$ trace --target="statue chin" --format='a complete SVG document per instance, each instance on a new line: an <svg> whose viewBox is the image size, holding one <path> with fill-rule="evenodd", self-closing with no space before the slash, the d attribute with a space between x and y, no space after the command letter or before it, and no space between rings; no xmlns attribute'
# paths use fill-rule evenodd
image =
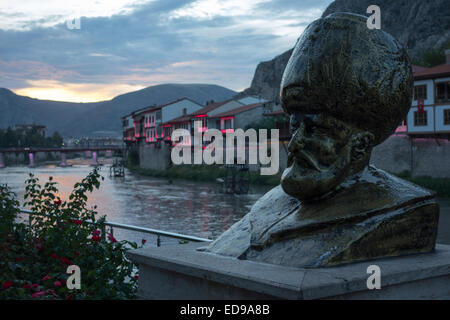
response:
<svg viewBox="0 0 450 320"><path fill-rule="evenodd" d="M338 187L340 183L345 180L350 170L350 162L347 157L340 157L335 163L325 170L319 171L301 166L295 161L286 169L284 171L281 180L281 186L285 193L302 201L313 201L327 195Z"/></svg>

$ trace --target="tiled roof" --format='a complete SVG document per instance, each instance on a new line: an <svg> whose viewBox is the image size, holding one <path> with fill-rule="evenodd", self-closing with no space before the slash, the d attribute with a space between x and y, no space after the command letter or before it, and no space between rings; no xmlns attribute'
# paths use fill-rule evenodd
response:
<svg viewBox="0 0 450 320"><path fill-rule="evenodd" d="M189 122L191 118L191 115L183 115L181 116L165 122L164 121L163 125L168 124L181 123L185 122Z"/></svg>
<svg viewBox="0 0 450 320"><path fill-rule="evenodd" d="M247 105L234 109L224 112L220 114L215 115L212 117L210 118L217 118L221 117L232 116L242 112L246 111L259 107L263 105L262 103L257 103L255 104Z"/></svg>
<svg viewBox="0 0 450 320"><path fill-rule="evenodd" d="M168 103L162 105L154 106L150 106L143 108L140 109L133 112L136 115L145 112L152 112L165 107L179 102L184 100L188 100L198 105L202 105L196 102L191 99L184 97Z"/></svg>
<svg viewBox="0 0 450 320"><path fill-rule="evenodd" d="M288 116L288 114L283 111L285 110L280 109L269 113L266 113L265 116L271 116L284 115Z"/></svg>
<svg viewBox="0 0 450 320"><path fill-rule="evenodd" d="M414 72L414 78L415 80L426 79L450 76L450 64L442 64L434 67L428 68L419 67L421 68Z"/></svg>
<svg viewBox="0 0 450 320"><path fill-rule="evenodd" d="M204 107L201 109L191 114L192 116L206 114L211 111L216 109L221 106L234 100L230 99L228 100L227 100L220 102L213 103Z"/></svg>

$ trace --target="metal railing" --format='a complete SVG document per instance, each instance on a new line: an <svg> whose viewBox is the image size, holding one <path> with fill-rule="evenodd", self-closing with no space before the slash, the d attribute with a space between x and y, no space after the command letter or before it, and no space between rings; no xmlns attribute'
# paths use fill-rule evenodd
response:
<svg viewBox="0 0 450 320"><path fill-rule="evenodd" d="M210 242L214 240L209 239L192 236L186 235L154 229L141 227L125 224L105 221L103 225L110 227L110 233L113 234L113 228L116 228L139 232L156 235L157 237L157 247L161 246L161 237L173 238L180 240L196 242ZM40 214L36 213L29 210L21 209L20 211L25 214L34 215L47 216ZM91 221L85 221L88 223L94 223ZM105 230L103 230L103 234L105 234Z"/></svg>

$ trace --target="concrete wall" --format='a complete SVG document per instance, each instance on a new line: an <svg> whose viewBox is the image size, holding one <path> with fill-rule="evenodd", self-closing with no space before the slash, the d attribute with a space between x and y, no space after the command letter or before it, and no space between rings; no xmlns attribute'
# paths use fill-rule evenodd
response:
<svg viewBox="0 0 450 320"><path fill-rule="evenodd" d="M239 113L234 116L234 128L240 128L244 129L245 127L251 123L257 122L263 119L263 110L262 106L255 108Z"/></svg>
<svg viewBox="0 0 450 320"><path fill-rule="evenodd" d="M393 173L401 173L407 171L414 177L427 176L437 178L450 178L450 141L443 139L437 139L421 138L411 139L407 136L402 136L392 136L373 150L371 159L371 163L377 167Z"/></svg>
<svg viewBox="0 0 450 320"><path fill-rule="evenodd" d="M139 155L140 167L146 169L159 170L163 170L167 169L170 165L170 156L171 152L169 146L162 142L160 144L160 148L157 147L157 144L153 143L154 144L144 144L140 146L139 151Z"/></svg>

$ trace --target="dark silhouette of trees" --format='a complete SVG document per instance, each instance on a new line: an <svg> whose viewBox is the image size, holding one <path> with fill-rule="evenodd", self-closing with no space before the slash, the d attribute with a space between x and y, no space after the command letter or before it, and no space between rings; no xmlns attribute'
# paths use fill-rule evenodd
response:
<svg viewBox="0 0 450 320"><path fill-rule="evenodd" d="M54 132L52 136L46 137L38 132L35 128L28 130L24 132L21 130L13 130L10 126L5 130L0 128L0 148L11 148L52 147L56 148L62 146L63 140L62 136L58 132Z"/></svg>

